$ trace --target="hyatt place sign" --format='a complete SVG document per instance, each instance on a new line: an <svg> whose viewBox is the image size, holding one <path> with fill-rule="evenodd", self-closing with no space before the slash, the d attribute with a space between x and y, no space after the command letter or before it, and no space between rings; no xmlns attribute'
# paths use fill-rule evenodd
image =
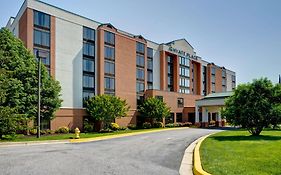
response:
<svg viewBox="0 0 281 175"><path fill-rule="evenodd" d="M181 50L179 50L170 46L169 48L169 52L170 51L178 55L180 55L184 57L192 57L193 59L197 59L196 56L190 56L190 54Z"/></svg>

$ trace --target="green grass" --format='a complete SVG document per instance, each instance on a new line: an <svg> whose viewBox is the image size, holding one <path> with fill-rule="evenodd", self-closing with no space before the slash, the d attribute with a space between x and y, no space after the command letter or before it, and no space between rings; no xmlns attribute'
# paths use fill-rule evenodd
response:
<svg viewBox="0 0 281 175"><path fill-rule="evenodd" d="M244 175L244 174L251 175L270 175L268 174L281 175L281 130L266 130L262 132L260 136L250 136L249 131L239 130L235 131L226 131L215 134L211 136L204 140L200 148L200 152L201 162L204 170L212 174L217 175L235 175L239 174Z"/></svg>
<svg viewBox="0 0 281 175"><path fill-rule="evenodd" d="M34 136L29 136L19 135L16 139L12 140L0 140L0 142L18 142L31 141L35 141L54 140L63 140L70 139L74 137L74 133L70 133L68 134L63 134L45 135L41 135L41 137L39 139ZM128 133L134 133L146 131L164 130L168 128L153 128L151 129L145 129L131 130L127 130L117 131L109 133L82 133L80 134L80 138L92 138L111 135L116 135Z"/></svg>

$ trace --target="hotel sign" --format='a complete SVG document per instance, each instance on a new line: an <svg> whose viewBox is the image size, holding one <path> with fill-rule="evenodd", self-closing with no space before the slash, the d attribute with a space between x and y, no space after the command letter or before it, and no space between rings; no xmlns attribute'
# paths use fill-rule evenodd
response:
<svg viewBox="0 0 281 175"><path fill-rule="evenodd" d="M170 51L178 55L185 57L190 57L197 60L197 57L196 56L192 56L188 53L178 49L174 48L170 46L169 48L169 52Z"/></svg>

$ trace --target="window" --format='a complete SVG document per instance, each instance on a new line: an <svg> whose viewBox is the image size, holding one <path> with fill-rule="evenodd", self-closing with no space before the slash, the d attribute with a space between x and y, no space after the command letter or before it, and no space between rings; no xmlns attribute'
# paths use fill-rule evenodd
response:
<svg viewBox="0 0 281 175"><path fill-rule="evenodd" d="M95 30L91 29L87 27L83 27L83 39L93 41L95 41Z"/></svg>
<svg viewBox="0 0 281 175"><path fill-rule="evenodd" d="M180 66L179 70L180 69L179 75L180 73L180 77L181 76L189 77L190 76L190 72L189 68L184 66Z"/></svg>
<svg viewBox="0 0 281 175"><path fill-rule="evenodd" d="M151 71L147 71L147 81L149 82L153 82L153 72Z"/></svg>
<svg viewBox="0 0 281 175"><path fill-rule="evenodd" d="M153 49L151 48L147 48L147 57L149 58L153 58Z"/></svg>
<svg viewBox="0 0 281 175"><path fill-rule="evenodd" d="M136 52L139 53L144 54L145 50L144 47L146 46L142 43L138 42L136 44Z"/></svg>
<svg viewBox="0 0 281 175"><path fill-rule="evenodd" d="M217 68L213 67L211 69L211 74L214 75L216 74L216 69Z"/></svg>
<svg viewBox="0 0 281 175"><path fill-rule="evenodd" d="M216 79L214 75L212 75L211 78L211 82L214 83L216 82Z"/></svg>
<svg viewBox="0 0 281 175"><path fill-rule="evenodd" d="M179 60L179 64L185 66L189 67L189 58L185 57L179 57L180 59Z"/></svg>
<svg viewBox="0 0 281 175"><path fill-rule="evenodd" d="M167 56L167 62L169 63L173 63L172 57L171 56Z"/></svg>
<svg viewBox="0 0 281 175"><path fill-rule="evenodd" d="M137 106L141 105L144 101L144 96L141 96L137 95Z"/></svg>
<svg viewBox="0 0 281 175"><path fill-rule="evenodd" d="M155 96L155 98L163 102L163 96Z"/></svg>
<svg viewBox="0 0 281 175"><path fill-rule="evenodd" d="M94 72L95 69L94 60L86 58L83 58L83 71L90 72Z"/></svg>
<svg viewBox="0 0 281 175"><path fill-rule="evenodd" d="M137 93L142 92L144 92L144 83L142 82L137 82L136 85L136 89Z"/></svg>
<svg viewBox="0 0 281 175"><path fill-rule="evenodd" d="M114 75L115 73L115 64L111 62L105 61L105 69L104 67L105 71L106 74L110 74Z"/></svg>
<svg viewBox="0 0 281 175"><path fill-rule="evenodd" d="M153 89L153 83L149 82L147 84L147 89Z"/></svg>
<svg viewBox="0 0 281 175"><path fill-rule="evenodd" d="M104 49L104 56L107 60L108 59L114 60L115 56L115 49L112 47L105 46Z"/></svg>
<svg viewBox="0 0 281 175"><path fill-rule="evenodd" d="M94 96L94 92L90 91L88 91L84 90L83 93L83 101L87 100L92 97Z"/></svg>
<svg viewBox="0 0 281 175"><path fill-rule="evenodd" d="M38 58L36 56L37 51L41 51L42 53L42 51L46 53L47 57L43 58L41 58L41 62L45 65L49 66L50 64L50 52L48 50L44 50L35 48L32 50L34 51L34 55L37 61L38 61Z"/></svg>
<svg viewBox="0 0 281 175"><path fill-rule="evenodd" d="M94 88L94 75L92 75L84 74L83 77L83 87L88 88Z"/></svg>
<svg viewBox="0 0 281 175"><path fill-rule="evenodd" d="M104 81L105 86L105 89L108 90L115 90L115 79L114 78L106 77L105 78L105 83Z"/></svg>
<svg viewBox="0 0 281 175"><path fill-rule="evenodd" d="M104 33L104 42L107 44L111 45L115 45L115 37L114 33L113 33L106 31Z"/></svg>
<svg viewBox="0 0 281 175"><path fill-rule="evenodd" d="M87 56L91 56L94 57L95 55L95 48L94 44L89 43L85 42L83 44L83 54Z"/></svg>
<svg viewBox="0 0 281 175"><path fill-rule="evenodd" d="M152 70L153 70L153 60L149 58L148 60L147 58L147 69Z"/></svg>
<svg viewBox="0 0 281 175"><path fill-rule="evenodd" d="M168 74L173 74L173 65L168 64Z"/></svg>
<svg viewBox="0 0 281 175"><path fill-rule="evenodd" d="M212 84L211 89L212 93L215 93L215 84Z"/></svg>
<svg viewBox="0 0 281 175"><path fill-rule="evenodd" d="M176 122L177 122L181 123L182 121L182 113L176 113Z"/></svg>
<svg viewBox="0 0 281 175"><path fill-rule="evenodd" d="M144 70L142 69L137 69L136 75L137 79L144 80Z"/></svg>
<svg viewBox="0 0 281 175"><path fill-rule="evenodd" d="M50 28L50 15L37 11L34 10L34 25L35 25L39 27Z"/></svg>
<svg viewBox="0 0 281 175"><path fill-rule="evenodd" d="M226 79L224 77L222 80L222 85L225 86L226 86Z"/></svg>
<svg viewBox="0 0 281 175"><path fill-rule="evenodd" d="M45 31L37 30L35 28L34 33L34 44L37 45L49 47L50 45L50 33Z"/></svg>
<svg viewBox="0 0 281 175"><path fill-rule="evenodd" d="M225 78L226 76L226 71L224 70L222 70L222 77Z"/></svg>
<svg viewBox="0 0 281 175"><path fill-rule="evenodd" d="M168 83L167 81L168 85L173 85L173 77L172 76L168 76Z"/></svg>
<svg viewBox="0 0 281 175"><path fill-rule="evenodd" d="M188 87L189 88L184 87L180 87L179 91L180 93L189 94L190 92L190 88Z"/></svg>
<svg viewBox="0 0 281 175"><path fill-rule="evenodd" d="M222 92L226 92L226 86L222 86Z"/></svg>
<svg viewBox="0 0 281 175"><path fill-rule="evenodd" d="M236 75L232 75L232 82L235 82L236 77L234 76Z"/></svg>
<svg viewBox="0 0 281 175"><path fill-rule="evenodd" d="M189 78L185 78L181 77L180 80L179 85L182 87L189 87L190 86L190 82Z"/></svg>
<svg viewBox="0 0 281 175"><path fill-rule="evenodd" d="M137 66L144 67L145 63L144 57L141 55L137 55L137 59L136 62Z"/></svg>
<svg viewBox="0 0 281 175"><path fill-rule="evenodd" d="M177 101L178 107L180 108L184 106L184 99L182 98L178 98Z"/></svg>

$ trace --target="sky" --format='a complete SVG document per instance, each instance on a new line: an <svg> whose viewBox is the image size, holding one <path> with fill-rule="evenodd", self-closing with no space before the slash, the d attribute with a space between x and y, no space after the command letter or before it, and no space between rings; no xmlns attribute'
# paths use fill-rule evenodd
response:
<svg viewBox="0 0 281 175"><path fill-rule="evenodd" d="M281 74L281 0L226 0L172 0L143 0L139 1L127 0L66 0L43 0L43 1L67 10L103 23L109 22L117 28L133 34L140 34L149 40L159 43L165 43L177 39L185 38L194 48L198 56L209 62L213 62L218 65L236 72L237 84L251 82L254 78L267 77L275 83L277 83L279 74ZM5 26L10 16L15 16L24 0L12 0L6 1L2 0L0 3L0 27Z"/></svg>

